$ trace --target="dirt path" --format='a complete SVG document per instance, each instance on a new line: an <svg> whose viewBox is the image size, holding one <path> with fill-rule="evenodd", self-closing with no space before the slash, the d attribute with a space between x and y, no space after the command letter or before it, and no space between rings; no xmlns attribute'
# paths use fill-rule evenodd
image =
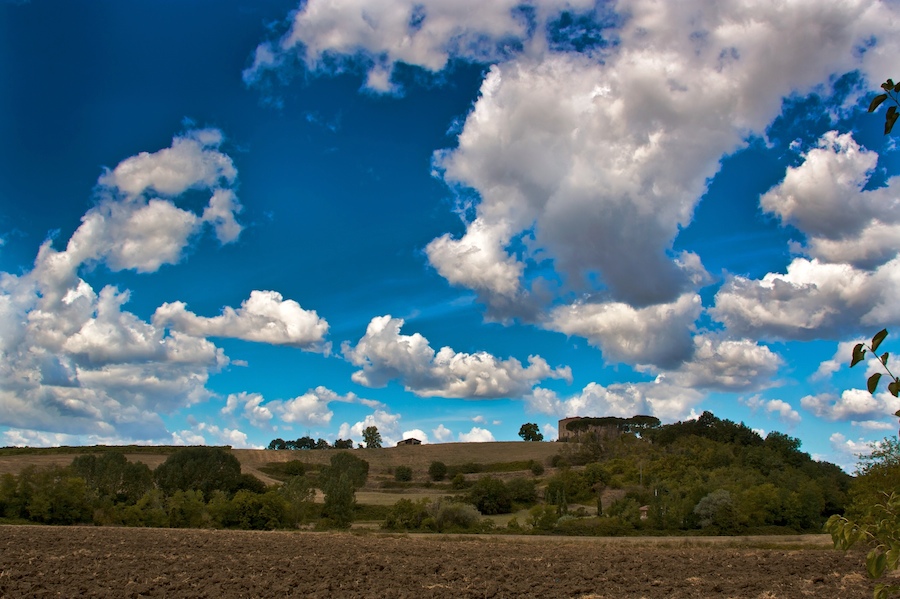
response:
<svg viewBox="0 0 900 599"><path fill-rule="evenodd" d="M0 526L0 597L277 597L374 597L418 599L432 597L647 598L733 597L759 599L870 597L872 586L862 573L863 555L824 549L751 548L722 545L641 542L604 539L459 537L394 535L70 527Z"/></svg>

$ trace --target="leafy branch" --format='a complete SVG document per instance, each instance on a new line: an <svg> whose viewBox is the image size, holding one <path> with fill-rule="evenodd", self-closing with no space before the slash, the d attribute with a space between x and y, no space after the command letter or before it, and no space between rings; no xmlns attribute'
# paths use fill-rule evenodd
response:
<svg viewBox="0 0 900 599"><path fill-rule="evenodd" d="M896 569L900 563L900 540L897 535L897 527L900 520L900 494L893 492L886 496L886 502L872 507L872 523L858 524L842 516L836 515L831 516L825 525L825 529L832 537L835 547L846 550L860 542L873 546L866 556L866 568L868 576L872 579L881 578L885 573ZM900 585L881 582L875 585L873 599L887 599L900 593Z"/></svg>
<svg viewBox="0 0 900 599"><path fill-rule="evenodd" d="M887 336L889 331L883 329L875 334L870 344L860 343L854 347L850 366L852 367L864 360L867 352L870 352L878 358L878 360L886 374L890 377L891 381L888 385L888 391L895 397L900 396L900 378L893 374L888 365L890 355L887 351L878 356L877 351L881 344ZM874 394L883 375L881 372L876 372L867 379L867 388L870 394ZM900 410L895 415L900 417Z"/></svg>
<svg viewBox="0 0 900 599"><path fill-rule="evenodd" d="M868 111L870 113L874 112L882 103L889 99L893 102L893 105L889 106L886 113L885 127L884 131L885 135L890 134L895 123L900 115L898 111L898 105L900 105L900 96L897 95L900 93L900 83L895 83L890 78L880 86L885 92L874 97L869 106Z"/></svg>

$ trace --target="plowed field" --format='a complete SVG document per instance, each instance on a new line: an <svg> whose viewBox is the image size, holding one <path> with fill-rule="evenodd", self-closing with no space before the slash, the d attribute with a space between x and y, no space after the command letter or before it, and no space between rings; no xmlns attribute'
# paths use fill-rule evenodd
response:
<svg viewBox="0 0 900 599"><path fill-rule="evenodd" d="M871 596L872 584L860 573L863 555L818 548L799 549L738 547L729 543L634 541L623 542L612 539L520 538L363 535L302 532L262 532L72 527L0 526L0 597L318 597L382 597L419 599L431 597L650 598L734 597L760 599L821 597L829 599Z"/></svg>

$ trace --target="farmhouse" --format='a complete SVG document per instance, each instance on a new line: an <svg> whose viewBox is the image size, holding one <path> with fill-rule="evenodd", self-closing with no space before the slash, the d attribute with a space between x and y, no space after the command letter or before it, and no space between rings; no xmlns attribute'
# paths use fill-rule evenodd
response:
<svg viewBox="0 0 900 599"><path fill-rule="evenodd" d="M406 438L408 439L404 439L397 443L397 446L410 445L419 445L422 443L419 439L413 438Z"/></svg>
<svg viewBox="0 0 900 599"><path fill-rule="evenodd" d="M660 420L656 417L644 415L637 415L630 418L623 418L611 416L599 417L571 417L559 420L558 427L558 440L563 442L576 441L586 437L605 437L609 438L617 436L623 433L637 433L648 428L654 428L660 426Z"/></svg>

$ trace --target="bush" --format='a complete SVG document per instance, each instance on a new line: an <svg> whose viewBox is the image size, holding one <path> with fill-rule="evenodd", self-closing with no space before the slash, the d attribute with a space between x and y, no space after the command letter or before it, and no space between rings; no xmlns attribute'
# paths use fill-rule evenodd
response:
<svg viewBox="0 0 900 599"><path fill-rule="evenodd" d="M530 466L530 470L534 476L538 476L542 475L545 471L544 466L540 463L536 461L532 460Z"/></svg>
<svg viewBox="0 0 900 599"><path fill-rule="evenodd" d="M430 465L428 471L429 475L433 481L442 481L447 475L448 469L445 463L440 461L433 461Z"/></svg>
<svg viewBox="0 0 900 599"><path fill-rule="evenodd" d="M472 504L483 514L488 515L510 513L512 506L512 496L506 484L500 479L489 476L485 476L477 480L468 491L467 500Z"/></svg>
<svg viewBox="0 0 900 599"><path fill-rule="evenodd" d="M534 480L526 478L516 478L509 481L506 485L512 500L517 503L527 505L531 505L537 501L537 492Z"/></svg>
<svg viewBox="0 0 900 599"><path fill-rule="evenodd" d="M463 489L469 486L469 482L462 473L458 473L451 479L451 488L458 490Z"/></svg>
<svg viewBox="0 0 900 599"><path fill-rule="evenodd" d="M422 528L424 520L429 517L429 499L424 499L414 502L408 499L401 499L393 505L381 527L390 530L417 530Z"/></svg>
<svg viewBox="0 0 900 599"><path fill-rule="evenodd" d="M401 482L407 482L412 480L413 476L412 469L407 466L399 466L395 469L394 476L396 481Z"/></svg>
<svg viewBox="0 0 900 599"><path fill-rule="evenodd" d="M469 530L479 525L481 518L481 513L471 505L450 501L440 498L430 505L428 510L436 531L440 532L451 531L462 531Z"/></svg>

